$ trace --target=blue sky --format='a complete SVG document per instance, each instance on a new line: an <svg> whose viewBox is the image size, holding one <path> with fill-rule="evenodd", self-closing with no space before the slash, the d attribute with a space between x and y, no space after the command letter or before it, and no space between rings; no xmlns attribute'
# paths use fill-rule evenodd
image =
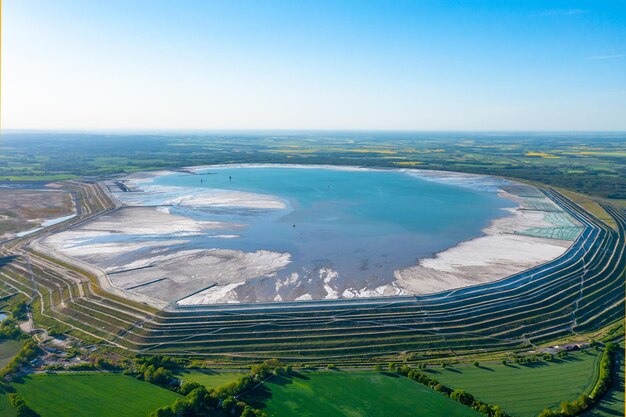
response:
<svg viewBox="0 0 626 417"><path fill-rule="evenodd" d="M423 130L626 130L626 1L572 1L308 1L104 1L4 0L2 19L2 127L6 129L364 129Z"/></svg>

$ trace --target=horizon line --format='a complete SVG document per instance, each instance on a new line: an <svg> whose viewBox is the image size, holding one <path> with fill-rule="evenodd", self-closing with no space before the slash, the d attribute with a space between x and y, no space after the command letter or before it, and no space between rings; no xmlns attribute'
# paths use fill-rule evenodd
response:
<svg viewBox="0 0 626 417"><path fill-rule="evenodd" d="M466 129L391 129L345 128L227 128L193 129L169 128L95 128L91 129L75 128L62 129L58 128L50 129L6 128L0 128L0 134L27 134L50 133L85 134L141 134L176 133L181 134L192 133L196 134L209 133L266 133L277 132L302 133L306 132L327 133L424 133L518 133L553 133L594 134L601 133L626 134L626 130L613 129L601 130L575 129L570 130L566 129Z"/></svg>

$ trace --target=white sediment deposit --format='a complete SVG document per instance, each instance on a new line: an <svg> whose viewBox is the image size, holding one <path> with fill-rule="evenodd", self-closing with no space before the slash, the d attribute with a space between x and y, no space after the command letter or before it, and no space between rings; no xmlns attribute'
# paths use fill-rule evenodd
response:
<svg viewBox="0 0 626 417"><path fill-rule="evenodd" d="M430 293L493 281L541 264L562 255L572 243L571 241L552 239L515 234L534 227L549 227L553 225L546 220L544 211L529 210L524 207L526 199L501 191L501 197L512 199L518 203L519 207L506 209L510 215L494 220L489 227L484 230L485 236L461 243L437 254L433 257L420 260L416 266L395 271L396 284L415 294ZM543 203L557 206L547 198L541 198Z"/></svg>
<svg viewBox="0 0 626 417"><path fill-rule="evenodd" d="M120 193L116 195L127 205L142 205L146 203L146 195L153 205L166 206L175 205L185 207L232 207L266 209L282 209L286 208L286 203L282 200L274 196L264 194L217 189L190 190L182 187L150 185L145 186L141 185L143 180L133 180L130 182L135 187L141 187L142 191L130 193Z"/></svg>
<svg viewBox="0 0 626 417"><path fill-rule="evenodd" d="M104 216L78 228L51 235L40 243L65 255L91 263L108 273L111 284L118 288L130 290L159 300L174 301L201 290L187 302L230 302L229 290L250 279L261 276L271 276L291 262L289 254L260 250L253 252L219 249L185 249L188 242L185 238L216 229L237 228L241 225L195 220L152 207L133 207L121 209L112 214ZM209 236L222 239L236 238L236 235L209 234ZM106 240L114 236L113 242ZM209 287L213 289L201 291Z"/></svg>
<svg viewBox="0 0 626 417"><path fill-rule="evenodd" d="M148 267L110 275L111 283L120 288L131 288L135 291L148 296L169 301L181 300L179 304L194 304L236 302L237 298L232 290L252 278L271 276L291 262L289 254L261 250L254 252L245 252L221 249L195 250L178 252L167 256L151 258L152 263Z"/></svg>
<svg viewBox="0 0 626 417"><path fill-rule="evenodd" d="M251 208L274 209L282 209L286 207L285 203L276 197L267 195L243 192L220 190L207 190L191 195L176 197L168 200L163 204L169 204L185 206L208 207L240 207Z"/></svg>

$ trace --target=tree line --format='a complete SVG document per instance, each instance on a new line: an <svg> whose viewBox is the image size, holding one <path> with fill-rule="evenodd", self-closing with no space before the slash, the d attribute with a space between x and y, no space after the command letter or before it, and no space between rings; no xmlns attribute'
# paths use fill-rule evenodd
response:
<svg viewBox="0 0 626 417"><path fill-rule="evenodd" d="M616 356L619 346L615 343L610 342L605 345L600 362L600 368L598 380L589 395L582 394L579 398L571 402L561 402L559 410L545 409L538 417L574 417L589 411L594 405L598 403L601 399L609 390L613 382L614 366Z"/></svg>
<svg viewBox="0 0 626 417"><path fill-rule="evenodd" d="M437 381L433 378L421 372L416 369L412 369L407 366L403 366L398 369L398 372L413 380L429 387L436 391L441 393L458 402L474 409L487 417L511 417L504 412L500 406L496 405L491 405L478 400L471 394L461 389L457 389L453 390Z"/></svg>

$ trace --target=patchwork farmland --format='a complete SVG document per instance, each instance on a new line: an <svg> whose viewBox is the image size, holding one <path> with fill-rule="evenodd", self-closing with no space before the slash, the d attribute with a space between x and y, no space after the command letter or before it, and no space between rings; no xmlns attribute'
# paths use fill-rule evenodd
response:
<svg viewBox="0 0 626 417"><path fill-rule="evenodd" d="M609 227L553 189L543 191L582 225L583 229L569 250L553 261L495 282L424 296L387 297L372 299L181 307L169 306L160 310L103 289L99 278L84 268L42 253L31 243L46 233L73 227L117 208L104 187L94 183L71 182L67 185L77 195L78 216L44 231L6 242L1 248L0 277L4 293L21 293L33 301L33 316L36 328L61 330L88 341L98 342L144 354L160 353L202 357L220 362L250 362L272 357L294 362L324 362L356 364L371 360L390 360L402 355L419 360L452 359L483 353L510 352L601 329L624 316L624 294L626 209L602 202L602 208L616 221L616 229Z"/></svg>

